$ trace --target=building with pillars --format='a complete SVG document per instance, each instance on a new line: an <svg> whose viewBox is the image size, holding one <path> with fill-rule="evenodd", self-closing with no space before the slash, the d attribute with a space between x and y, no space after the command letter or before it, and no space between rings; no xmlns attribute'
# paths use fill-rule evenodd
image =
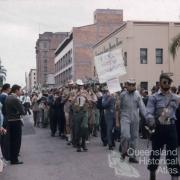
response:
<svg viewBox="0 0 180 180"><path fill-rule="evenodd" d="M106 36L111 32L118 28L123 22L123 11L114 9L97 9L94 13L94 23L92 24L79 27L73 27L71 32L67 38L61 43L59 45L55 52L55 83L57 87L61 87L71 79L75 80L81 78L79 79L85 80L89 78L94 78L94 72L93 53L92 46L101 39Z"/></svg>
<svg viewBox="0 0 180 180"><path fill-rule="evenodd" d="M162 72L169 73L172 77L173 81L176 86L180 85L180 73L179 69L180 65L180 51L178 51L176 59L174 61L170 53L169 48L173 38L180 32L180 22L161 22L139 21L127 21L114 31L94 45L93 50L95 56L102 54L109 51L113 51L113 49L118 49L122 52L125 66L128 73L120 77L120 82L125 82L129 78L135 78L139 88L144 88L149 90L159 81L159 77Z"/></svg>
<svg viewBox="0 0 180 180"><path fill-rule="evenodd" d="M54 33L50 32L46 32L42 34L39 34L39 37L36 43L36 59L37 77L37 83L42 87L48 87L49 84L47 83L52 83L48 81L49 77L50 76L54 75L55 69L54 63L54 59L55 55L54 52L60 43L68 36L68 32L60 32Z"/></svg>

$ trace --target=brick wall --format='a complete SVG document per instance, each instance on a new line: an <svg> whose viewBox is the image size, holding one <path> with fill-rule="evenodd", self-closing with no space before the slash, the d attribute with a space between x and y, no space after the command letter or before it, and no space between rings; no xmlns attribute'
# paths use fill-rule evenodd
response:
<svg viewBox="0 0 180 180"><path fill-rule="evenodd" d="M43 85L46 84L47 75L49 74L53 74L55 71L54 59L55 55L54 52L60 43L67 37L68 33L58 33L46 32L44 33L39 35L39 39L37 40L36 47L36 55L37 73L37 82Z"/></svg>

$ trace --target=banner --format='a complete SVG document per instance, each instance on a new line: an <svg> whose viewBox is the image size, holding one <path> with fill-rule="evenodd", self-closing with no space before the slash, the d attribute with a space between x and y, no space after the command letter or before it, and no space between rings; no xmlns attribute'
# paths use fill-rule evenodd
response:
<svg viewBox="0 0 180 180"><path fill-rule="evenodd" d="M121 91L120 82L119 84L119 79L118 78L114 78L107 81L107 83L108 89L111 94L117 92Z"/></svg>
<svg viewBox="0 0 180 180"><path fill-rule="evenodd" d="M96 71L98 75L99 82L102 83L106 82L107 80L112 78L121 76L125 74L126 74L126 70L124 64L124 62L122 54L122 49L120 48L109 52L101 54L102 55L95 56L95 63Z"/></svg>

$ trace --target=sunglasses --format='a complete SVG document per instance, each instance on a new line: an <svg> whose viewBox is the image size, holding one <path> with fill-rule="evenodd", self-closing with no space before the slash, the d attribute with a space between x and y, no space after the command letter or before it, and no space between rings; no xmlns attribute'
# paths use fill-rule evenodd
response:
<svg viewBox="0 0 180 180"><path fill-rule="evenodd" d="M162 85L170 85L171 83L171 82L167 80L168 81L165 80L161 82L164 84Z"/></svg>
<svg viewBox="0 0 180 180"><path fill-rule="evenodd" d="M133 86L134 88L135 84L128 84L128 86Z"/></svg>

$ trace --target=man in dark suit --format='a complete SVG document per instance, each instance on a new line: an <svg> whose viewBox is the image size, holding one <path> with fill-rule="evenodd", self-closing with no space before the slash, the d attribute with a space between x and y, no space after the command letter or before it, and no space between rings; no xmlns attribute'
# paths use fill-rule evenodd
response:
<svg viewBox="0 0 180 180"><path fill-rule="evenodd" d="M9 138L10 148L10 160L11 164L22 164L24 163L18 160L18 156L20 151L21 144L22 130L22 126L21 115L25 115L25 110L24 112L23 106L18 98L21 94L21 87L18 85L13 85L11 90L11 94L7 97L5 102L6 112L8 123Z"/></svg>

